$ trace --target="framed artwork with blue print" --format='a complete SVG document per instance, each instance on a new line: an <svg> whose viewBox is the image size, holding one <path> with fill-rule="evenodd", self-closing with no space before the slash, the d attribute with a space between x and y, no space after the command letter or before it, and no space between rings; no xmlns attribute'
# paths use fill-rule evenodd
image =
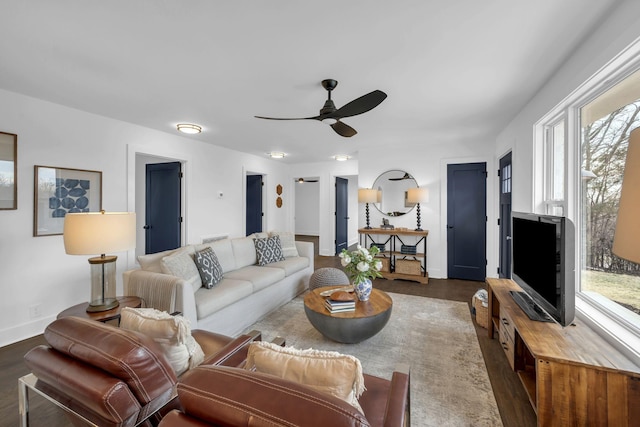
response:
<svg viewBox="0 0 640 427"><path fill-rule="evenodd" d="M92 212L99 212L102 208L102 171L97 171L41 166L36 165L34 180L34 236L63 235L64 218L67 213Z"/></svg>

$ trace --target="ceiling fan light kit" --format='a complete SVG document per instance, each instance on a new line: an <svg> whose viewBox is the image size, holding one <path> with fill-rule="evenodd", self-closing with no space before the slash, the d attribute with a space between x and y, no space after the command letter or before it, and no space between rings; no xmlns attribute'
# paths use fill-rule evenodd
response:
<svg viewBox="0 0 640 427"><path fill-rule="evenodd" d="M186 123L180 123L182 124L177 124L177 130L183 133L188 134L196 134L201 133L202 129L202 127L198 125L194 124Z"/></svg>
<svg viewBox="0 0 640 427"><path fill-rule="evenodd" d="M329 124L335 132L344 137L352 137L358 132L350 126L340 121L341 119L358 115L369 111L379 105L388 96L380 90L375 90L348 103L338 109L331 98L331 93L338 83L335 79L325 79L321 83L328 93L328 98L317 116L297 118L279 118L260 116L255 116L256 118L272 120L317 120Z"/></svg>

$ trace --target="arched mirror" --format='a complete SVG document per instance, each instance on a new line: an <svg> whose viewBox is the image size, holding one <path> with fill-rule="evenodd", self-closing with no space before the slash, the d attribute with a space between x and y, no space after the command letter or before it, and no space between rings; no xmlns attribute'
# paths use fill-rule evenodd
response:
<svg viewBox="0 0 640 427"><path fill-rule="evenodd" d="M401 216L411 211L416 204L407 202L407 193L409 189L418 187L416 180L407 172L400 170L390 170L380 175L375 181L372 188L380 191L379 196L380 201L374 204L377 210L384 215L396 217Z"/></svg>

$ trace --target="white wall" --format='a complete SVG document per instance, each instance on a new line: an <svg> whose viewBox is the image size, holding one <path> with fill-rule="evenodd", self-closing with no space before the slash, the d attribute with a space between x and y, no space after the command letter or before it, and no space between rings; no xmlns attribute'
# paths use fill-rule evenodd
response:
<svg viewBox="0 0 640 427"><path fill-rule="evenodd" d="M320 200L320 181L316 182L307 182L295 185L295 234L314 236L319 236L320 232L320 212L319 208Z"/></svg>
<svg viewBox="0 0 640 427"><path fill-rule="evenodd" d="M497 170L495 157L491 154L494 150L492 141L460 141L455 144L444 144L432 143L416 146L407 152L387 148L366 150L359 153L359 187L371 188L377 177L388 170L404 170L415 178L419 186L429 188L429 202L421 205L421 228L429 231L427 242L427 269L430 278L445 278L447 274L446 210L447 164L481 162L486 162L489 173L487 181L487 214L489 218L487 225L487 276L496 271L498 259L496 246L495 219L497 210L496 201L497 183L495 173L490 172ZM388 218L391 225L416 229L417 218L415 209L400 217L384 217L376 208L370 208L370 223L372 227L382 224L382 218ZM360 204L360 228L365 226L365 206Z"/></svg>
<svg viewBox="0 0 640 427"><path fill-rule="evenodd" d="M533 127L535 123L617 55L640 36L640 2L629 0L622 2L603 22L598 29L575 50L573 54L547 83L497 137L496 152L497 157L513 149L513 211L532 211L541 208L534 205L533 188Z"/></svg>
<svg viewBox="0 0 640 427"><path fill-rule="evenodd" d="M265 174L265 212L267 229L293 230L293 204L286 199L292 195L294 184L282 163L225 149L174 134L165 133L98 116L9 92L0 90L0 130L18 135L18 210L0 211L0 284L3 296L0 306L0 346L38 334L65 308L88 300L90 288L89 256L65 255L62 236L33 237L33 215L34 165L52 166L103 171L103 208L108 211L134 211L136 198L136 154L182 160L185 166L185 242L199 242L203 235L223 233L233 237L244 235L244 197L245 175L248 170ZM121 272L135 266L135 251L118 254L118 294L122 293ZM285 203L280 210L275 205L277 183L284 187ZM36 307L37 317L30 317L30 309ZM225 192L222 200L216 197L218 191Z"/></svg>

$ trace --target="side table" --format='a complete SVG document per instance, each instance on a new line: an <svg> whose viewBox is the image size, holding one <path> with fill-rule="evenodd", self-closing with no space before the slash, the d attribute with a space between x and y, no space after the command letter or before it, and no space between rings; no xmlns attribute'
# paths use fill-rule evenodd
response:
<svg viewBox="0 0 640 427"><path fill-rule="evenodd" d="M144 301L140 298L136 296L120 296L115 298L120 302L118 306L112 309L100 312L87 312L86 310L89 304L88 302L78 304L67 309L59 313L57 317L59 319L65 317L74 316L101 322L105 322L116 319L119 321L122 307L140 308L144 305Z"/></svg>

